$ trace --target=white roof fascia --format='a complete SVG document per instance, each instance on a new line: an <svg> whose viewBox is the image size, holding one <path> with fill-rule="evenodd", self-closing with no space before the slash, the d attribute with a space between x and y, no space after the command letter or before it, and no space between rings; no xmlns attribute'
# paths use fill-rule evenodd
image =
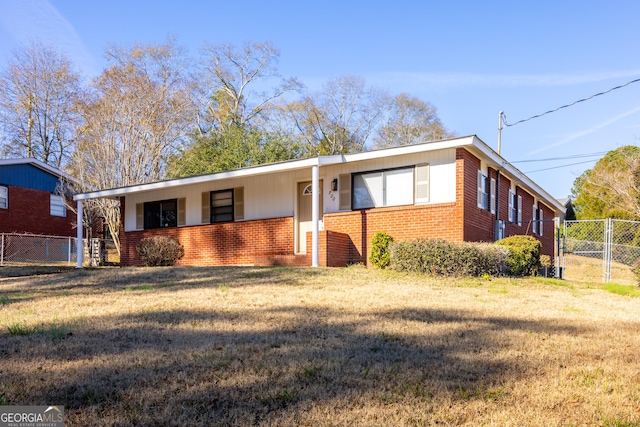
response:
<svg viewBox="0 0 640 427"><path fill-rule="evenodd" d="M351 154L326 156L262 165L229 171L216 172L211 174L188 177L150 183L84 193L74 195L74 201L98 198L113 198L134 193L201 183L226 179L259 175L308 168L315 166L325 166L387 157L396 155L400 155L458 147L462 145L471 145L474 137L464 137L448 140L411 145Z"/></svg>
<svg viewBox="0 0 640 427"><path fill-rule="evenodd" d="M473 136L466 136L468 137L455 138L441 141L420 143L406 146L388 148L364 152L349 154L344 155L346 162L351 162L360 161L383 158L392 156L418 153L459 147L473 144Z"/></svg>
<svg viewBox="0 0 640 427"><path fill-rule="evenodd" d="M74 200L84 200L98 198L113 198L129 194L135 193L202 183L226 179L236 178L303 169L315 166L325 166L343 163L348 163L416 153L469 146L473 147L494 163L497 168L505 170L518 179L533 192L543 197L545 202L559 212L564 212L565 208L556 200L534 182L490 148L476 136L472 135L453 139L377 150L350 154L326 156L283 162L209 174L116 188L78 194L74 195Z"/></svg>
<svg viewBox="0 0 640 427"><path fill-rule="evenodd" d="M474 147L480 151L494 163L498 170L505 170L512 176L516 178L526 187L531 191L542 197L544 202L558 212L565 213L566 207L560 203L546 191L513 165L508 162L481 140L474 136Z"/></svg>
<svg viewBox="0 0 640 427"><path fill-rule="evenodd" d="M112 198L128 194L154 190L208 182L226 179L243 177L287 171L309 168L316 166L339 163L343 161L341 156L325 156L264 165L262 165L229 171L224 171L215 173L148 183L78 194L74 196L74 200L82 200L98 198Z"/></svg>
<svg viewBox="0 0 640 427"><path fill-rule="evenodd" d="M76 183L80 183L77 179L66 173L37 159L33 158L11 158L7 159L0 159L0 166L5 165L32 164L32 165L52 174L58 176L59 178L63 178Z"/></svg>

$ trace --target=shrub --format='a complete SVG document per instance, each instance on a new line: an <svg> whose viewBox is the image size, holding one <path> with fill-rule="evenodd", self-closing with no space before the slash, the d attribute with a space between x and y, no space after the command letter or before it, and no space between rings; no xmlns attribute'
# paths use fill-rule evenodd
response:
<svg viewBox="0 0 640 427"><path fill-rule="evenodd" d="M387 267L390 263L390 259L389 246L393 239L389 234L382 232L377 232L372 239L372 243L371 252L369 257L369 261L374 265L378 267L383 268Z"/></svg>
<svg viewBox="0 0 640 427"><path fill-rule="evenodd" d="M509 249L508 266L508 274L518 276L532 275L540 268L541 244L538 240L531 236L518 235L516 236L511 236L500 240L495 244Z"/></svg>
<svg viewBox="0 0 640 427"><path fill-rule="evenodd" d="M394 243L390 244L391 265L396 271L414 272L434 275L455 276L466 276L501 275L506 273L508 254L508 249L485 243L454 243L443 240L418 239L418 240Z"/></svg>
<svg viewBox="0 0 640 427"><path fill-rule="evenodd" d="M136 247L140 260L147 266L170 266L175 265L175 262L184 256L184 248L175 238L168 236L153 236L144 238L138 243Z"/></svg>

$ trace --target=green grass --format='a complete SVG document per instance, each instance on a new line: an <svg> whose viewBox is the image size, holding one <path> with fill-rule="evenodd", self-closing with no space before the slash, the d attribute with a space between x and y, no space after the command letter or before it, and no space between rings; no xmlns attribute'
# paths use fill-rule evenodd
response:
<svg viewBox="0 0 640 427"><path fill-rule="evenodd" d="M12 335L16 335L25 336L35 334L38 330L37 326L29 325L23 322L18 322L7 326L8 331Z"/></svg>
<svg viewBox="0 0 640 427"><path fill-rule="evenodd" d="M601 285L601 288L611 293L624 296L636 297L640 297L640 289L636 286L616 284L617 283L609 283Z"/></svg>

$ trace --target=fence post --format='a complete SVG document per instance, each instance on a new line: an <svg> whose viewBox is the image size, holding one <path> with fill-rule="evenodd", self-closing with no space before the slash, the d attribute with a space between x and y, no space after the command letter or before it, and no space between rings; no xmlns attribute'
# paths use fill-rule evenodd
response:
<svg viewBox="0 0 640 427"><path fill-rule="evenodd" d="M5 233L2 233L1 239L0 250L0 266L4 266L4 249Z"/></svg>
<svg viewBox="0 0 640 427"><path fill-rule="evenodd" d="M607 218L605 221L604 231L603 266L603 283L609 283L611 280L611 267L612 247L613 227L613 223L611 218Z"/></svg>
<svg viewBox="0 0 640 427"><path fill-rule="evenodd" d="M72 265L71 264L71 256L72 250L71 241L71 237L68 237L68 266Z"/></svg>

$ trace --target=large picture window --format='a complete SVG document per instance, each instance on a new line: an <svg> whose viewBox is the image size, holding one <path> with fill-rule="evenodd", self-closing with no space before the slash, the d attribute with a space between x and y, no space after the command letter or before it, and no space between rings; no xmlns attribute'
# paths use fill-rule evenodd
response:
<svg viewBox="0 0 640 427"><path fill-rule="evenodd" d="M229 222L234 220L234 192L232 188L228 190L217 191L211 192L211 223Z"/></svg>
<svg viewBox="0 0 640 427"><path fill-rule="evenodd" d="M365 173L353 174L353 178L352 203L353 209L363 209L377 207L407 205L414 203L414 168L408 168Z"/></svg>
<svg viewBox="0 0 640 427"><path fill-rule="evenodd" d="M169 200L157 201L144 203L144 229L148 229L168 227L177 227L177 216L178 208L177 199L173 199Z"/></svg>

